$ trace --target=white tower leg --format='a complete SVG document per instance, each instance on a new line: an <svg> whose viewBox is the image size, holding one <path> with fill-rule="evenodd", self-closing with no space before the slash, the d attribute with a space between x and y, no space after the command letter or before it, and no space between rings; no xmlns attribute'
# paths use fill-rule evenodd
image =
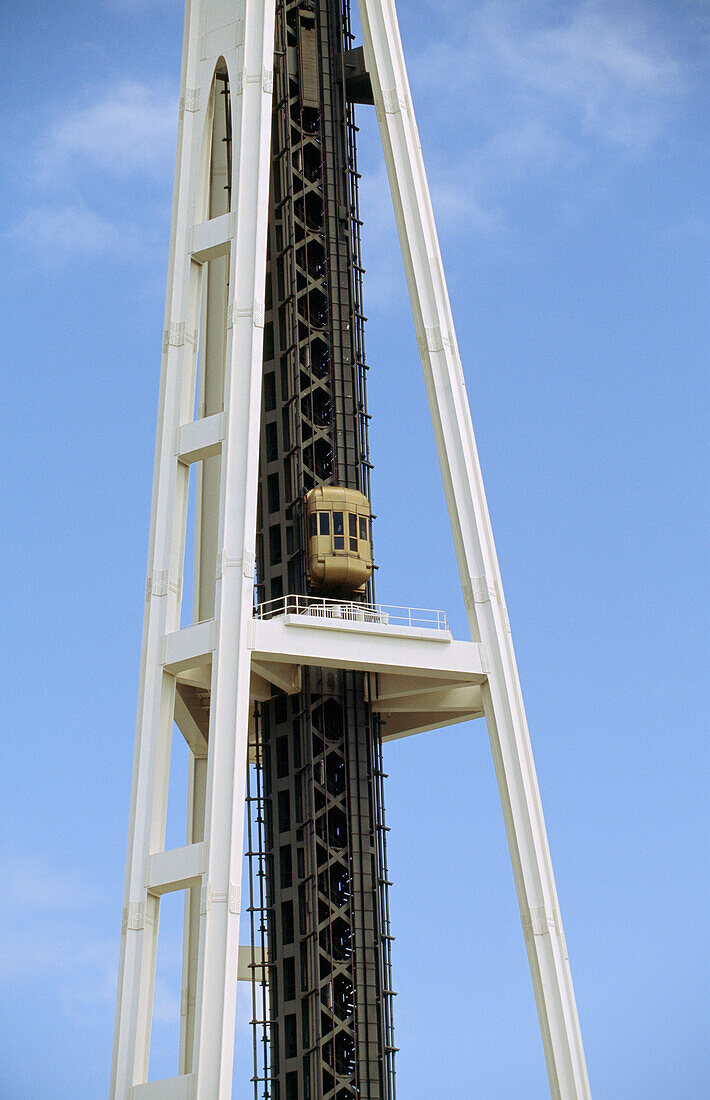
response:
<svg viewBox="0 0 710 1100"><path fill-rule="evenodd" d="M463 591L473 638L483 642L489 665L488 683L483 690L484 710L489 731L546 1056L551 1093L555 1100L584 1100L590 1092L570 972L523 703L462 370L403 55L394 0L359 0L366 64L371 75L378 118L430 408Z"/></svg>
<svg viewBox="0 0 710 1100"><path fill-rule="evenodd" d="M204 1100L231 1098L234 1037L250 667L247 633L252 611L264 309L274 26L274 0L187 0L180 116L145 617L111 1091L111 1098L192 1096ZM189 469L196 457L180 454L180 438L198 440L195 454L221 452L218 530L218 570L211 635L212 662L210 724L205 781L203 761L193 763L193 795L205 788L204 832L194 805L191 814L191 844L170 852L163 852L176 677L164 668L164 636L179 631ZM194 1018L183 1029L182 1076L147 1085L160 894L181 888L200 892L199 928L196 934L194 904L185 967L196 979ZM202 419L198 432L193 429L197 335L205 263L228 254L230 274L224 383L224 414ZM222 58L230 78L232 125L232 212L209 218L209 153L214 102L211 92L218 58Z"/></svg>
<svg viewBox="0 0 710 1100"><path fill-rule="evenodd" d="M230 287L234 288L227 344L225 387L226 435L222 455L220 530L215 608L217 635L213 660L206 816L207 867L203 895L194 1064L197 1068L197 1099L210 1100L231 1095L237 971L251 654L248 645L248 627L252 620L256 522L269 183L274 15L274 0L246 0L243 92L233 97L233 164L232 205L237 214L230 264Z"/></svg>

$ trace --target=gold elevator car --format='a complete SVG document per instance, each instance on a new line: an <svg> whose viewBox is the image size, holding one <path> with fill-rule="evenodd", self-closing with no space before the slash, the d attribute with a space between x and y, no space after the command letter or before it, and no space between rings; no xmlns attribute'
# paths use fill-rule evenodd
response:
<svg viewBox="0 0 710 1100"><path fill-rule="evenodd" d="M359 491L336 486L322 486L310 490L305 496L305 515L309 584L314 592L339 596L364 593L373 570L371 527L371 508L368 499Z"/></svg>

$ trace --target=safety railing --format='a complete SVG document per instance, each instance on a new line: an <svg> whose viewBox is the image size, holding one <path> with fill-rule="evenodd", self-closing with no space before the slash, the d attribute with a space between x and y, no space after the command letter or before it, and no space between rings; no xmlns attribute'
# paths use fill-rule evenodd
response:
<svg viewBox="0 0 710 1100"><path fill-rule="evenodd" d="M315 618L367 623L443 631L449 631L449 624L445 613L439 610L403 607L299 595L288 595L257 605L254 613L256 618L266 620L287 614Z"/></svg>

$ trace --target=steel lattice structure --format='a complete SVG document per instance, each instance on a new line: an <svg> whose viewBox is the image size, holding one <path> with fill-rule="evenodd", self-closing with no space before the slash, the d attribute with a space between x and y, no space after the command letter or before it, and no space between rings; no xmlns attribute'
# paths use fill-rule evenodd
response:
<svg viewBox="0 0 710 1100"><path fill-rule="evenodd" d="M264 780L266 909L269 1001L269 1063L254 1075L266 1085L261 1096L383 1100L394 1095L391 995L379 728L365 699L365 677L362 673L311 668L304 673L303 692L260 704L259 723ZM316 485L334 484L369 491L369 469L355 132L345 61L351 44L349 4L334 0L306 6L297 0L277 0L272 159L257 547L258 603L307 590L302 514L302 495Z"/></svg>

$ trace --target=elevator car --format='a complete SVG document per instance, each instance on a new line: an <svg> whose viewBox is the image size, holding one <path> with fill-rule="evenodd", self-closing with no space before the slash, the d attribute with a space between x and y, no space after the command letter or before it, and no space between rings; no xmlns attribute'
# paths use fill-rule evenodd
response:
<svg viewBox="0 0 710 1100"><path fill-rule="evenodd" d="M319 486L309 491L305 498L305 523L309 584L313 592L337 596L363 594L373 571L371 524L371 508L368 499L359 491L337 486Z"/></svg>

